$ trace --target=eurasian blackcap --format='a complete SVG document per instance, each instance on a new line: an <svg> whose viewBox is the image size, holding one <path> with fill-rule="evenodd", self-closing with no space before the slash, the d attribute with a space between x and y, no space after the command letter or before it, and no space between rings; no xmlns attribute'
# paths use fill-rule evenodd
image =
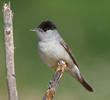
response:
<svg viewBox="0 0 110 100"><path fill-rule="evenodd" d="M84 78L81 74L79 70L79 66L73 54L72 53L72 52L68 46L62 38L58 32L56 27L51 21L47 20L42 22L41 22L39 26L36 28L32 30L32 31L36 32L38 39L38 44L37 42L38 47L38 51L41 58L45 63L45 64L51 68L56 69L58 61L61 59L63 59L66 63L67 64L66 71L71 75L85 87L88 91L93 92L93 89Z"/></svg>

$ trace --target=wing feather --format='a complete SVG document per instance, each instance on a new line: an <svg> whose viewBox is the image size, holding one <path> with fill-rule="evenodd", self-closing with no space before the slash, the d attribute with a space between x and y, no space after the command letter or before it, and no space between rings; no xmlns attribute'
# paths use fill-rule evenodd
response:
<svg viewBox="0 0 110 100"><path fill-rule="evenodd" d="M69 47L68 46L62 38L60 41L60 43L65 49L66 50L73 61L73 62L79 69L79 66L76 59L73 54Z"/></svg>

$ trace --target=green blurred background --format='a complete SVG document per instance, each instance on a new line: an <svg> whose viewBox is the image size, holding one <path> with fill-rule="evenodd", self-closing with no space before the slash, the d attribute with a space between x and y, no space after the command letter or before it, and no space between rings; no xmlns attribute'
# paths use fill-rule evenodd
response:
<svg viewBox="0 0 110 100"><path fill-rule="evenodd" d="M11 0L11 7L13 11L14 15L13 21L14 27L14 34L15 56L15 63L18 93L19 93L19 100L41 100L48 86L48 82L54 73L54 71L48 68L41 60L37 52L37 48L36 44L37 40L36 34L29 31L29 30L38 26L41 21L48 19L54 22L57 26L58 30L63 38L67 42L74 53L77 59L80 66L80 70L85 77L94 88L95 92L94 93L90 93L87 91L77 82L70 76L65 72L62 80L54 98L54 100L110 100L110 0ZM4 46L3 35L2 12L2 6L5 1L1 0L0 3L0 60L0 100L8 100L8 95L6 81L5 67Z"/></svg>

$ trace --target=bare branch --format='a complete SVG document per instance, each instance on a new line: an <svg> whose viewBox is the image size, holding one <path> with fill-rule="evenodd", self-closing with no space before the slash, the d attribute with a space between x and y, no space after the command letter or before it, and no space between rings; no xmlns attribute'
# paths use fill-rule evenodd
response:
<svg viewBox="0 0 110 100"><path fill-rule="evenodd" d="M8 4L4 4L3 7L3 11L2 9L3 14L3 18L4 30L4 35L5 49L6 63L6 67L7 81L8 88L9 100L18 100L18 98L16 86L16 81L14 67L14 49L13 34L13 25L12 20L13 16L12 12L10 8L10 1Z"/></svg>
<svg viewBox="0 0 110 100"><path fill-rule="evenodd" d="M66 65L66 64L63 60L59 60L57 70L56 68L56 72L50 81L48 87L48 89L45 94L42 100L52 100L53 97L56 91L56 89L58 86L64 71L65 71Z"/></svg>

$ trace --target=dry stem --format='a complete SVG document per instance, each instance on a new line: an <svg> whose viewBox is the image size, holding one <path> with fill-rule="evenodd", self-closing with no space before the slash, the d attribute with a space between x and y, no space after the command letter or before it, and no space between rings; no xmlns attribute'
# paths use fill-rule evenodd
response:
<svg viewBox="0 0 110 100"><path fill-rule="evenodd" d="M3 11L2 9L3 15L3 20L4 28L3 26L4 30L4 35L5 49L6 64L7 83L8 87L9 100L18 100L18 98L16 86L16 81L14 67L14 49L13 34L13 26L12 19L13 15L11 10L10 7L10 1L8 4L4 4L3 7Z"/></svg>
<svg viewBox="0 0 110 100"><path fill-rule="evenodd" d="M66 64L63 60L59 60L57 70L56 68L56 72L52 78L49 83L48 89L45 94L42 100L52 100L53 97L56 91L56 89L58 86L64 71L65 71L66 65Z"/></svg>

